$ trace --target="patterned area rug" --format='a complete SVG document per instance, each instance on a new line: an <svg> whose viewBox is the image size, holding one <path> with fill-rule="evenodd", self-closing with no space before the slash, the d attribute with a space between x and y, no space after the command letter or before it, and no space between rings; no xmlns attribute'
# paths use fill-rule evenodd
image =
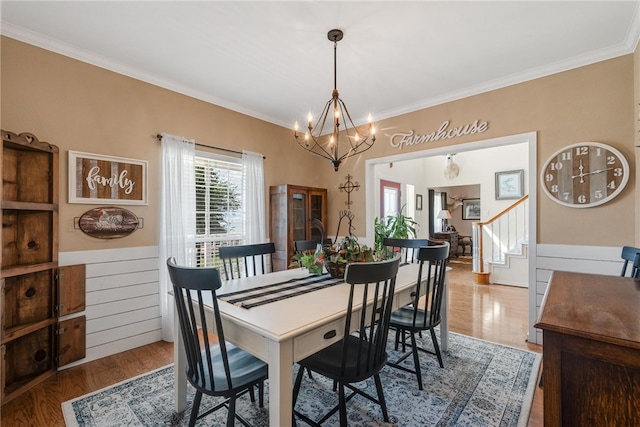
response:
<svg viewBox="0 0 640 427"><path fill-rule="evenodd" d="M423 373L424 390L420 392L414 375L389 367L384 368L381 375L391 423L383 422L380 407L359 396L354 397L348 404L349 426L526 426L528 419L541 358L540 354L494 344L450 332L449 351L443 354L444 370L438 366L436 356L420 354ZM194 391L189 385L188 410L181 414L173 414L173 366L171 365L62 404L66 425L71 427L80 426L187 426ZM311 380L305 375L296 409L316 419L329 408L337 404L337 393L333 392L331 382L318 375ZM245 395L238 402L237 411L255 426L268 426L268 381L265 388L265 408L261 409ZM227 411L222 408L196 425L224 425ZM375 396L375 383L371 380L360 384ZM203 397L201 411L213 405L214 399ZM425 348L433 348L428 334L420 341ZM337 414L325 424L329 426L339 424ZM389 344L390 359L395 360L398 355Z"/></svg>

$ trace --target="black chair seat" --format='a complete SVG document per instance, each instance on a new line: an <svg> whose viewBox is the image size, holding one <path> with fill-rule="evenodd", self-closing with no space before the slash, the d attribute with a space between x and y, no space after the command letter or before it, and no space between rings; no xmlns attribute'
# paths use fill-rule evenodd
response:
<svg viewBox="0 0 640 427"><path fill-rule="evenodd" d="M422 325L426 323L431 317L431 312L420 309L416 310L411 306L404 306L392 313L391 318L391 322L392 326L409 331L418 332L425 329ZM440 320L437 320L430 324L434 327L440 324ZM414 319L414 313L415 315L415 322Z"/></svg>
<svg viewBox="0 0 640 427"><path fill-rule="evenodd" d="M341 360L343 349L343 341L339 341L324 349L302 360L300 364L309 369L336 381L339 380L346 383L354 383L359 382L371 377L371 371L380 371L387 363L386 352L384 358L374 365L363 371L361 364L358 361L366 357L370 350L370 343L361 341L359 337L352 335L348 337L346 345L347 351L346 364L342 365Z"/></svg>
<svg viewBox="0 0 640 427"><path fill-rule="evenodd" d="M230 372L232 372L231 379L231 389L228 385L225 373L223 360L218 344L211 347L213 374L212 376L214 381L213 388L210 380L211 376L211 372L208 365L203 366L204 375L200 375L196 376L189 372L190 381L196 388L200 388L206 390L215 390L221 393L228 392L233 393L237 393L247 386L246 384L259 382L266 379L268 375L268 365L264 362L243 350L229 343L226 344L227 358ZM206 358L206 354L203 353L201 357Z"/></svg>

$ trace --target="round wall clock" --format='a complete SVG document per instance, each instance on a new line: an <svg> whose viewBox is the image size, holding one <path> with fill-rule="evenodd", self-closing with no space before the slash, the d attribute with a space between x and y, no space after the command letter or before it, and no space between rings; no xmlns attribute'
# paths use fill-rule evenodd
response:
<svg viewBox="0 0 640 427"><path fill-rule="evenodd" d="M611 200L621 192L627 183L630 172L628 162L618 150L608 145L595 142L581 142L563 148L555 153L545 162L541 174L541 182L545 193L554 201L565 206L577 208L584 208L598 206Z"/></svg>

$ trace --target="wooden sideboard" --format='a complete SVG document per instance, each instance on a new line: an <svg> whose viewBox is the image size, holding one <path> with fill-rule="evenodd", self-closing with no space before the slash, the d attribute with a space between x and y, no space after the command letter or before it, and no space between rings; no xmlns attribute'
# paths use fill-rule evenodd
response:
<svg viewBox="0 0 640 427"><path fill-rule="evenodd" d="M640 424L640 280L621 277L554 271L550 280L535 327L543 330L544 427L561 426L631 426Z"/></svg>
<svg viewBox="0 0 640 427"><path fill-rule="evenodd" d="M449 259L454 257L458 257L458 253L459 233L456 231L451 231L447 232L435 232L432 237L433 239L446 241L450 243Z"/></svg>

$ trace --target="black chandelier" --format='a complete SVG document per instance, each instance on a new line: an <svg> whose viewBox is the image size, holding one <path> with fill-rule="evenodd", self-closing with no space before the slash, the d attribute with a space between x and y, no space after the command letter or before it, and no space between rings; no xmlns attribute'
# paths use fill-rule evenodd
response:
<svg viewBox="0 0 640 427"><path fill-rule="evenodd" d="M308 121L308 129L302 139L298 133L298 122L295 123L294 135L299 146L311 153L329 160L334 167L334 171L338 171L340 164L347 158L361 153L372 147L375 141L375 131L370 114L366 128L366 135L354 125L347 107L339 97L337 86L337 42L343 39L343 32L338 29L331 29L327 35L329 40L334 43L334 87L331 98L326 104L322 113L313 127L313 116L309 112ZM341 116L345 126L341 133ZM329 130L329 123L333 124L333 130Z"/></svg>

